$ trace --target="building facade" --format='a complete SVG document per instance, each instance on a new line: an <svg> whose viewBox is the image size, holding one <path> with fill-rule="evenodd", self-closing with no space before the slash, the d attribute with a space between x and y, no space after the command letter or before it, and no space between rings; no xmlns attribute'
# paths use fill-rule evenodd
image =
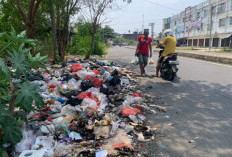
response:
<svg viewBox="0 0 232 157"><path fill-rule="evenodd" d="M195 6L186 8L185 10L178 14L163 20L163 30L167 29L171 29L175 32L175 36L178 40L179 44L187 46L209 47L210 44L213 47L227 47L232 46L231 42L232 28L232 0L208 0ZM210 35L211 37L212 40L210 40ZM212 18L212 23L211 21Z"/></svg>

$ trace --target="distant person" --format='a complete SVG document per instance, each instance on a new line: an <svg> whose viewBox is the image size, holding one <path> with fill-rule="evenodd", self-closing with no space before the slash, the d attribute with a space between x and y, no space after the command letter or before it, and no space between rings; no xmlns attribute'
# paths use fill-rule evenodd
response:
<svg viewBox="0 0 232 157"><path fill-rule="evenodd" d="M146 75L145 72L145 67L146 67L148 63L149 51L150 53L150 59L152 56L152 39L153 38L149 37L149 29L144 29L144 35L140 35L138 39L137 50L136 48L135 57L136 55L139 59L139 62L140 66L141 76L145 76Z"/></svg>
<svg viewBox="0 0 232 157"><path fill-rule="evenodd" d="M175 53L176 49L177 40L176 39L174 36L174 34L172 30L170 29L166 30L165 30L163 34L164 34L165 38L165 39L157 46L161 48L164 47L164 48L163 52L161 49L160 53L159 60L158 58L156 69L156 73L155 77L159 77L159 72L161 63L162 63L164 58L169 55L173 53Z"/></svg>

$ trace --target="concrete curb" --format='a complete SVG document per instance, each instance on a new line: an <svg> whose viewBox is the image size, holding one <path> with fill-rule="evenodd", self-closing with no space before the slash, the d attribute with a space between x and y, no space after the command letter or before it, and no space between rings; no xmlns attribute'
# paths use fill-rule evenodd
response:
<svg viewBox="0 0 232 157"><path fill-rule="evenodd" d="M199 54L188 53L178 52L177 50L178 55L184 57L193 58L201 60L213 62L218 63L227 64L232 65L232 58L229 58L214 56L205 55L201 54L203 55ZM134 49L136 48L130 47L125 47L130 49Z"/></svg>
<svg viewBox="0 0 232 157"><path fill-rule="evenodd" d="M196 59L208 61L213 62L219 63L232 65L232 58L228 58L215 56L211 56L198 54L189 53L177 52L179 56L191 58L195 58Z"/></svg>

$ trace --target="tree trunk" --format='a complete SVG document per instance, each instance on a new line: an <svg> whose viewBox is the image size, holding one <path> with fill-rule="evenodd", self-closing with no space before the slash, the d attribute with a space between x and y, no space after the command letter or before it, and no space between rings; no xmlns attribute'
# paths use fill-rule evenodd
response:
<svg viewBox="0 0 232 157"><path fill-rule="evenodd" d="M96 33L93 33L91 36L92 40L91 41L91 47L89 52L88 53L86 57L86 59L89 59L93 52L95 45Z"/></svg>
<svg viewBox="0 0 232 157"><path fill-rule="evenodd" d="M67 46L68 42L69 34L68 28L64 28L63 30L59 30L58 41L58 49L60 58L63 66L64 66L66 61L65 60Z"/></svg>
<svg viewBox="0 0 232 157"><path fill-rule="evenodd" d="M9 82L10 84L11 96L12 96L10 101L9 108L9 112L12 114L14 114L15 102L16 98L15 94L16 90L17 90L12 81L12 79L11 77Z"/></svg>
<svg viewBox="0 0 232 157"><path fill-rule="evenodd" d="M50 0L49 3L50 11L51 23L52 29L53 45L54 52L53 53L53 61L56 62L57 62L56 55L56 54L58 51L57 36L57 29L55 20L55 16L54 7L52 1L53 0Z"/></svg>

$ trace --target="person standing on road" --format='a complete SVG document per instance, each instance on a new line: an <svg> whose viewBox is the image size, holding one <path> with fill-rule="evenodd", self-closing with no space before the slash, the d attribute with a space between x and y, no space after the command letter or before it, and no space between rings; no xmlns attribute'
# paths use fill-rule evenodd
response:
<svg viewBox="0 0 232 157"><path fill-rule="evenodd" d="M144 29L144 35L140 35L138 39L137 50L136 48L135 57L136 55L139 59L139 62L140 66L141 76L145 76L145 67L146 67L148 63L149 51L150 53L150 59L152 56L152 39L153 38L149 37L149 29Z"/></svg>
<svg viewBox="0 0 232 157"><path fill-rule="evenodd" d="M159 75L160 66L163 61L164 58L169 55L173 53L175 53L176 49L177 40L176 39L174 36L174 32L170 29L166 30L165 30L163 34L164 34L165 38L160 44L158 47L163 46L164 46L164 51L161 53L157 62L156 70L156 74L155 77L158 77Z"/></svg>

